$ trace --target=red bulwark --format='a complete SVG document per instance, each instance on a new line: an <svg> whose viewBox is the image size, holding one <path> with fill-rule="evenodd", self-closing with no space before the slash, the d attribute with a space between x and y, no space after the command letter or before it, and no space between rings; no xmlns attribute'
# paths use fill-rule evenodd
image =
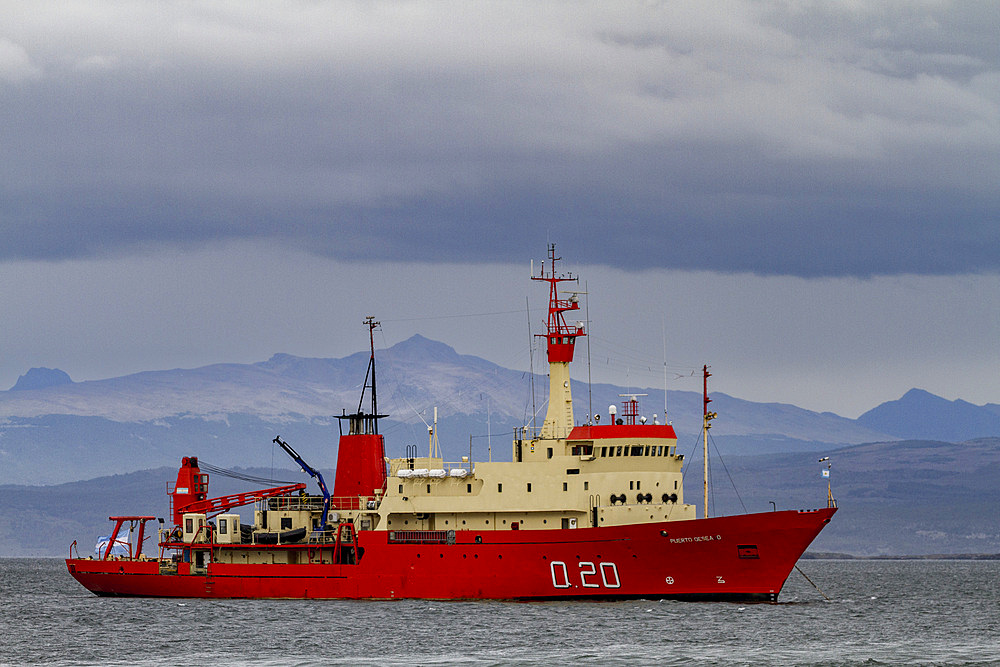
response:
<svg viewBox="0 0 1000 667"><path fill-rule="evenodd" d="M676 435L672 425L641 424L633 425L625 424L623 425L595 425L574 427L567 438L568 441L585 441L616 438L667 438L676 439Z"/></svg>

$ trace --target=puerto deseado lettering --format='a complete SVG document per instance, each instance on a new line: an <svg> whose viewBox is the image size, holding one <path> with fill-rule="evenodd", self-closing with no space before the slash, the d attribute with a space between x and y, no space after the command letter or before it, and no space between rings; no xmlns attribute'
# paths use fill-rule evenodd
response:
<svg viewBox="0 0 1000 667"><path fill-rule="evenodd" d="M683 543L718 541L722 540L722 535L706 535L704 536L699 536L675 538L670 538L670 543L678 544Z"/></svg>
<svg viewBox="0 0 1000 667"><path fill-rule="evenodd" d="M578 562L580 585L585 588L602 588L616 589L622 587L616 564L612 562L601 562L597 564L590 562ZM570 572L565 562L553 560L550 564L550 572L554 588L563 589L574 587L570 579Z"/></svg>

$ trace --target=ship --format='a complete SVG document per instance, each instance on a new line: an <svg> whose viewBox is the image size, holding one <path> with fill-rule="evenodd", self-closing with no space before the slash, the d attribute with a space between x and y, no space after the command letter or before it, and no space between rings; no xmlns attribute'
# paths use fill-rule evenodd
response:
<svg viewBox="0 0 1000 667"><path fill-rule="evenodd" d="M340 429L333 492L329 491L321 472L313 468L280 436L273 440L318 484L321 494L307 493L305 483L282 485L214 498L208 494L209 476L196 456L183 457L174 485L168 485L169 520L145 515L111 516L113 532L102 537L92 556L69 555L67 572L96 595L207 598L433 599L451 600L658 599L774 602L799 558L838 510L829 486L825 507L709 517L706 473L703 514L684 500L684 460L672 425L640 416L639 395L626 395L601 424L599 415L575 421L569 368L578 342L587 335L584 321L566 322L580 307L579 292L559 290L566 282L579 283L579 277L558 270L554 244L536 275L533 264L530 279L548 285L548 310L544 333L549 380L548 409L541 424L516 428L509 461L444 461L433 438L424 457L411 445L403 458L387 458L377 398L374 332L380 325L373 317L366 318L371 353L357 410L337 416ZM705 365L703 430L706 455L712 418ZM144 554L143 544L153 536L147 526L156 527L156 555ZM253 523L244 523L236 508L253 505Z"/></svg>

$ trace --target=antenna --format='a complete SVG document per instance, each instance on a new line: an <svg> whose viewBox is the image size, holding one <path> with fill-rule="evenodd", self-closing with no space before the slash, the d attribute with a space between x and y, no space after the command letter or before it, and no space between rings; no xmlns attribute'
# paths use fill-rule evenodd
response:
<svg viewBox="0 0 1000 667"><path fill-rule="evenodd" d="M528 298L526 295L526 311L528 328L529 342L529 379L531 394L532 414L531 423L533 432L536 425L535 420L536 408L534 380L533 363L534 341L531 331L530 307Z"/></svg>
<svg viewBox="0 0 1000 667"><path fill-rule="evenodd" d="M587 358L588 380L588 426L592 423L593 410L592 407L592 386L591 363L591 358L590 339L588 336L587 341ZM587 296L585 313L588 330L590 329L591 325L589 314L589 291L587 282L585 280L584 292Z"/></svg>
<svg viewBox="0 0 1000 667"><path fill-rule="evenodd" d="M667 396L668 376L666 347L665 321L663 317L661 317L661 328L663 343L663 356L664 378L664 410L663 415L665 424L670 424L669 420L667 416Z"/></svg>

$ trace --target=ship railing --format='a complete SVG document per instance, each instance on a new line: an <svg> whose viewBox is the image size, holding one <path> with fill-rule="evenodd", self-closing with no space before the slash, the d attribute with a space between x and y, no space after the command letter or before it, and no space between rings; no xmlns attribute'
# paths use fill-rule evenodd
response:
<svg viewBox="0 0 1000 667"><path fill-rule="evenodd" d="M258 509L262 508L265 502L268 510L299 511L309 511L313 512L322 510L324 502L322 496L278 496L258 501ZM373 495L367 496L358 495L354 496L330 496L330 512L338 510L377 510L381 501L382 495Z"/></svg>
<svg viewBox="0 0 1000 667"><path fill-rule="evenodd" d="M526 425L514 428L514 439L517 441L525 441L536 440L540 438L542 427L540 426Z"/></svg>

